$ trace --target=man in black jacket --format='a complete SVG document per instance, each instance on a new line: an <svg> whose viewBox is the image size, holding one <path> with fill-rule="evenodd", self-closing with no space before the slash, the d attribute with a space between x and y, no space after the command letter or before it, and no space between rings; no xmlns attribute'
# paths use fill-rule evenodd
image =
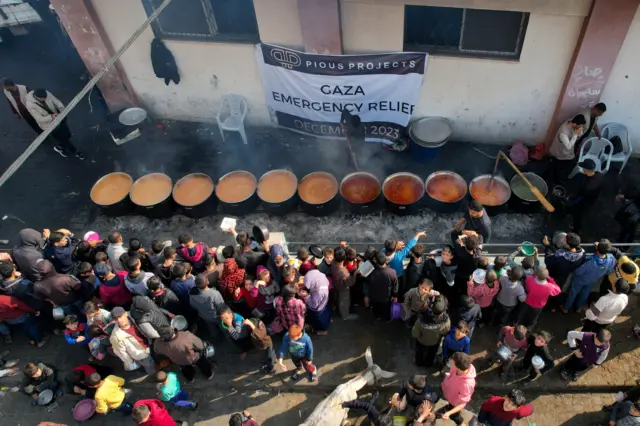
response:
<svg viewBox="0 0 640 426"><path fill-rule="evenodd" d="M573 271L582 264L585 259L585 252L580 246L581 241L579 236L574 233L568 233L563 242L563 247L555 250L548 237L544 236L543 243L545 250L545 264L549 272L549 275L554 278L557 284L562 288Z"/></svg>
<svg viewBox="0 0 640 426"><path fill-rule="evenodd" d="M571 199L568 206L568 212L573 218L573 225L572 229L575 233L579 233L582 227L583 220L596 202L600 193L604 179L604 176L600 173L596 172L596 165L594 161L590 159L585 159L577 165L582 169L582 172L573 177L569 183L570 188Z"/></svg>
<svg viewBox="0 0 640 426"><path fill-rule="evenodd" d="M368 298L371 302L371 306L375 319L382 319L389 320L390 316L390 302L397 302L397 297L399 286L398 279L395 270L387 266L387 259L384 252L378 252L375 257L375 261L376 265L374 270L367 279L368 289Z"/></svg>

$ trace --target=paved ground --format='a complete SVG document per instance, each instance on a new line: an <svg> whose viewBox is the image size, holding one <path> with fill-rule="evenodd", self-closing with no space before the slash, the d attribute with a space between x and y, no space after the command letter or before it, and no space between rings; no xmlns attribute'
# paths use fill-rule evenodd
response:
<svg viewBox="0 0 640 426"><path fill-rule="evenodd" d="M205 172L216 178L234 169L246 169L258 176L270 169L288 167L300 178L311 171L327 170L341 177L353 170L344 142L317 140L271 130L251 129L248 147L233 137L223 143L215 126L208 124L180 123L147 123L142 127L143 137L118 147L111 140L105 129L100 101L93 98L90 106L86 99L70 115L69 121L76 142L88 156L83 164L73 158L63 159L52 152L50 145L44 144L0 191L0 216L10 216L0 223L0 239L12 239L25 224L35 227L66 227L79 231L94 229L102 233L115 229L144 239L174 237L184 229L201 236L211 245L223 244L230 240L218 230L222 214L214 214L197 222L179 215L168 221L153 221L137 216L105 219L89 202L88 191L101 175L120 169L136 178L153 170L168 173L175 181L189 172ZM196 413L175 413L175 418L184 418L195 424L223 426L229 414L247 407L264 426L295 425L309 413L327 392L365 367L360 354L371 344L375 361L385 369L398 372L399 381L416 371L411 364L409 333L399 324L372 324L364 311L360 321L344 324L337 318L328 337L314 338L322 381L316 385L301 383L292 387L285 374L264 378L252 370L258 365L257 354L241 365L229 344L221 346L221 367L213 382L197 381L195 386L187 388L203 405ZM627 338L639 317L622 318L614 334L615 345L608 361L601 369L591 371L576 384L563 384L554 371L526 389L537 408L533 421L540 425L593 425L603 422L597 411L620 387L634 384L640 356L636 339ZM270 229L285 232L289 241L332 243L344 238L352 242L375 242L392 235L406 238L419 229L428 229L430 241L443 242L456 215L439 215L426 211L419 215L400 219L385 213L356 217L343 210L327 218L315 219L298 212L280 219L259 212L239 219L239 229L264 221ZM45 26L33 29L32 34L0 43L0 52L13 60L0 62L0 74L30 85L47 87L67 103L86 81L81 62ZM453 169L467 179L492 171L493 160L475 151L470 144L449 143L435 162L422 165L412 163L408 155L384 151L374 144L354 147L361 168L382 178L398 171L411 171L425 178L434 170ZM554 216L509 214L494 218L494 241L534 241L557 229L566 229L567 217L560 212ZM31 408L23 395L9 392L0 398L2 425L34 425L43 419L73 424L68 413L76 400L67 394L53 413ZM3 172L35 137L25 123L15 122L5 106L0 106L0 122L4 136L0 149L0 168ZM608 176L606 192L585 225L584 239L588 241L603 236L614 238L618 230L611 218L617 207L613 200L618 182L613 173ZM34 357L55 365L63 372L83 361L83 352L70 350L58 336L44 350L33 351L17 336L12 350L23 362ZM569 352L562 343L567 331L580 325L578 315L547 314L539 326L549 329L557 336L551 347L558 359ZM493 372L480 372L478 392L471 406L474 410L488 393L502 393L507 389ZM478 330L471 345L474 356L481 357L494 346L495 330ZM153 397L154 391L148 383L132 384L136 397ZM95 424L126 424L130 421L117 415L91 421ZM635 178L640 170L635 160L627 166L626 176ZM383 389L380 402L399 384L394 382ZM531 170L541 173L546 166L532 163ZM15 380L6 378L0 384L11 387ZM487 153L495 156L496 148L481 147ZM429 382L437 387L440 378L430 377ZM500 168L507 179L513 172Z"/></svg>

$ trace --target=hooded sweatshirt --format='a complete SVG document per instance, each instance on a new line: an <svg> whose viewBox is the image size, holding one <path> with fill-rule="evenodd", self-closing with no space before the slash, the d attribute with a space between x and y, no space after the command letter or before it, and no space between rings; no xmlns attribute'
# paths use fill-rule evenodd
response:
<svg viewBox="0 0 640 426"><path fill-rule="evenodd" d="M30 306L36 309L41 309L45 306L43 301L39 300L34 297L34 284L30 281L22 277L18 277L12 280L6 279L0 282L0 294L2 294L15 297Z"/></svg>
<svg viewBox="0 0 640 426"><path fill-rule="evenodd" d="M581 248L576 252L566 249L560 249L553 252L551 245L545 247L545 264L548 269L549 275L554 278L561 288L567 281L572 272L582 264L585 258L585 251Z"/></svg>
<svg viewBox="0 0 640 426"><path fill-rule="evenodd" d="M475 388L476 368L471 364L466 375L460 375L455 365L452 365L448 374L444 379L441 385L444 399L448 401L451 405L455 406L469 403L473 394Z"/></svg>
<svg viewBox="0 0 640 426"><path fill-rule="evenodd" d="M154 343L154 352L158 353L167 357L175 364L182 366L192 365L199 360L205 348L204 342L199 338L193 334L187 331L177 331L172 340L168 341L161 339L157 339Z"/></svg>
<svg viewBox="0 0 640 426"><path fill-rule="evenodd" d="M35 296L41 299L48 300L60 307L69 305L81 299L81 282L71 275L57 273L54 268L53 264L47 260L42 260L37 264L41 280L34 284L34 288Z"/></svg>
<svg viewBox="0 0 640 426"><path fill-rule="evenodd" d="M165 408L164 404L160 401L156 399L150 399L146 400L140 400L136 402L133 406L134 410L138 406L142 405L146 405L150 411L150 416L145 422L137 424L140 426L176 426L175 422Z"/></svg>
<svg viewBox="0 0 640 426"><path fill-rule="evenodd" d="M196 311L199 317L207 323L215 323L218 318L220 309L225 306L225 302L221 294L216 289L206 288L202 290L194 287L194 288L190 290L189 295L190 306Z"/></svg>
<svg viewBox="0 0 640 426"><path fill-rule="evenodd" d="M443 314L436 316L430 316L428 322L423 322L423 318L415 322L412 332L412 337L416 339L421 344L424 346L434 346L439 345L442 338L444 336L449 332L451 325L448 315L443 313Z"/></svg>
<svg viewBox="0 0 640 426"><path fill-rule="evenodd" d="M404 267L403 262L412 248L415 246L418 240L417 238L413 238L409 240L403 249L394 251L392 254L387 256L387 262L388 266L395 270L397 277L400 277L404 275ZM386 252L383 248L381 252Z"/></svg>
<svg viewBox="0 0 640 426"><path fill-rule="evenodd" d="M573 281L572 285L576 285L579 289L584 286L594 286L606 275L610 274L615 271L616 261L614 256L608 253L603 259L597 255L593 255L584 263L574 271Z"/></svg>
<svg viewBox="0 0 640 426"><path fill-rule="evenodd" d="M145 296L134 296L130 311L130 315L136 323L138 327L147 338L152 339L159 337L158 330L166 326L170 326L170 322L167 317L149 297Z"/></svg>
<svg viewBox="0 0 640 426"><path fill-rule="evenodd" d="M130 272L127 276L125 280L125 285L130 292L135 295L147 296L148 291L147 286L147 282L150 278L154 276L153 273L147 272L140 272L138 275L134 276Z"/></svg>
<svg viewBox="0 0 640 426"><path fill-rule="evenodd" d="M37 265L38 260L43 259L42 249L44 242L41 232L29 228L20 231L18 237L18 244L14 246L12 254L14 261L25 278L33 282L40 280L40 274Z"/></svg>

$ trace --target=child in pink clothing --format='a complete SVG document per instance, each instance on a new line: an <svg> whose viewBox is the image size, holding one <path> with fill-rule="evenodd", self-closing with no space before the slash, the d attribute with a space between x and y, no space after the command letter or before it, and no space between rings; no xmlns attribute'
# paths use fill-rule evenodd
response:
<svg viewBox="0 0 640 426"><path fill-rule="evenodd" d="M535 326L538 318L542 310L547 304L549 297L561 294L561 289L549 275L546 267L536 266L532 276L528 276L525 281L525 289L527 296L521 309L517 323L523 325L532 331Z"/></svg>
<svg viewBox="0 0 640 426"><path fill-rule="evenodd" d="M461 352L456 352L451 358L450 362L451 366L448 374L444 379L441 386L443 397L448 403L448 405L438 410L438 413L442 419L449 419L458 425L464 424L464 420L461 413L470 401L475 388L475 382L476 372L475 368L471 363L471 359L469 355Z"/></svg>
<svg viewBox="0 0 640 426"><path fill-rule="evenodd" d="M489 323L492 321L493 313L493 301L500 289L500 286L497 279L497 273L493 270L486 271L478 269L472 274L472 279L468 282L467 293L469 296L473 297L475 302L480 306L482 314L480 324L485 323Z"/></svg>

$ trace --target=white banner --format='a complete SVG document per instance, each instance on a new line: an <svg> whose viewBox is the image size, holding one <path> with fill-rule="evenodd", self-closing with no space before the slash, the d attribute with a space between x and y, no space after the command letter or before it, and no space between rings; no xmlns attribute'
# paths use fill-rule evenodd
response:
<svg viewBox="0 0 640 426"><path fill-rule="evenodd" d="M256 52L270 111L280 127L319 137L345 137L340 121L343 107L361 118L366 140L391 143L403 135L419 96L427 64L427 53L399 53L352 55L325 55L311 54L267 44L258 44Z"/></svg>

